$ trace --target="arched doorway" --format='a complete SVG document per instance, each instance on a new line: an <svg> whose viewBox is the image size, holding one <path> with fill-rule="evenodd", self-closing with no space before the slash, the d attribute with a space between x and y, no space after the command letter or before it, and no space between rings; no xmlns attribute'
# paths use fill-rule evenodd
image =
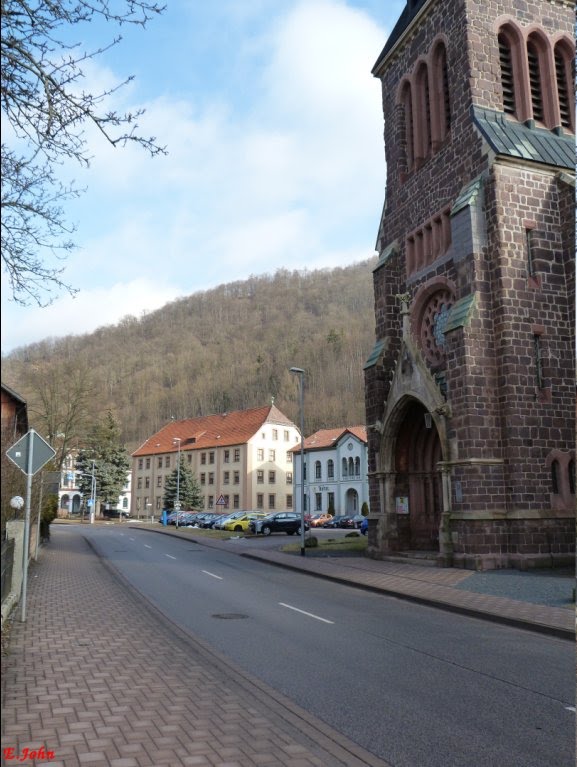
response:
<svg viewBox="0 0 577 767"><path fill-rule="evenodd" d="M401 550L439 551L439 531L442 509L442 481L437 465L442 459L441 441L433 419L424 406L412 398L407 404L398 428L394 451L394 462L395 480L394 493L398 535L398 543Z"/></svg>
<svg viewBox="0 0 577 767"><path fill-rule="evenodd" d="M346 493L346 506L345 515L351 515L358 514L359 512L358 493L355 489L349 488Z"/></svg>

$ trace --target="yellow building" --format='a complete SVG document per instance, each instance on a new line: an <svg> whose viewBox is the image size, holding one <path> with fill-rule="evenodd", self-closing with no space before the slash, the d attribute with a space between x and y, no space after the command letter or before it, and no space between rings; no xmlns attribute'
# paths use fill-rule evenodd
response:
<svg viewBox="0 0 577 767"><path fill-rule="evenodd" d="M273 405L264 407L171 422L149 438L133 453L131 516L136 517L158 516L162 512L165 482L175 469L180 453L183 464L189 467L199 484L204 497L204 509L224 512L238 510L285 510L293 508L293 447L300 442L300 431L279 409Z"/></svg>

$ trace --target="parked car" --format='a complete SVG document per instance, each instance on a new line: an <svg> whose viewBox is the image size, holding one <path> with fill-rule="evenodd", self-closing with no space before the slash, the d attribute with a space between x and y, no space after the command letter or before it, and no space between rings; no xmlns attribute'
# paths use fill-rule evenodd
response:
<svg viewBox="0 0 577 767"><path fill-rule="evenodd" d="M310 527L319 527L323 526L325 522L327 522L333 518L332 515L322 513L318 513L311 517L310 522Z"/></svg>
<svg viewBox="0 0 577 767"><path fill-rule="evenodd" d="M320 526L323 528L337 528L341 526L340 523L344 518L344 514L339 516L335 516L325 522Z"/></svg>
<svg viewBox="0 0 577 767"><path fill-rule="evenodd" d="M249 529L252 533L261 534L267 536L274 532L281 532L290 535L301 532L301 515L295 512L277 512L266 515L263 519L253 519L249 525ZM310 529L309 523L305 521L304 526L305 531Z"/></svg>
<svg viewBox="0 0 577 767"><path fill-rule="evenodd" d="M242 517L246 512L244 511L236 511L229 514L225 514L215 521L213 525L213 529L219 530L223 530L226 523L234 519Z"/></svg>
<svg viewBox="0 0 577 767"><path fill-rule="evenodd" d="M364 517L362 522L361 525L360 530L361 534L366 535L368 530L368 518Z"/></svg>
<svg viewBox="0 0 577 767"><path fill-rule="evenodd" d="M342 518L339 527L347 529L359 529L364 518L360 513L355 515L348 515Z"/></svg>
<svg viewBox="0 0 577 767"><path fill-rule="evenodd" d="M223 519L226 515L219 513L213 513L209 518L205 519L202 525L203 529L214 529L215 525Z"/></svg>
<svg viewBox="0 0 577 767"><path fill-rule="evenodd" d="M264 512L261 513L257 512L245 512L242 516L229 521L225 523L223 529L225 530L239 532L244 532L248 531L251 520L256 519L261 519L266 516Z"/></svg>

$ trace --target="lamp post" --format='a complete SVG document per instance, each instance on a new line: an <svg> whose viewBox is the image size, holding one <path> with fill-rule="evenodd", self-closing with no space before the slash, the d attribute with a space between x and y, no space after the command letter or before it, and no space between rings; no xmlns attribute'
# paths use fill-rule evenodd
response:
<svg viewBox="0 0 577 767"><path fill-rule="evenodd" d="M180 456L181 438L173 438L173 444L177 444L178 448L177 459L177 478L176 495L176 499L174 505L175 510L176 514L175 521L176 528L178 529L179 514L180 508Z"/></svg>
<svg viewBox="0 0 577 767"><path fill-rule="evenodd" d="M290 372L299 375L299 396L301 443L301 449L300 453L301 459L301 469L300 473L301 477L302 494L301 501L301 556L305 556L305 495L304 472L304 377L305 371L301 368L291 367Z"/></svg>

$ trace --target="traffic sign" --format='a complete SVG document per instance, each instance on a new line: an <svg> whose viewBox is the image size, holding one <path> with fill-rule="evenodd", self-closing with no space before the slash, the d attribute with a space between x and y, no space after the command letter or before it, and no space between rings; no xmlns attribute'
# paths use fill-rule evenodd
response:
<svg viewBox="0 0 577 767"><path fill-rule="evenodd" d="M226 501L224 497L224 495L221 495L216 502L216 505L221 505L225 506L226 505Z"/></svg>
<svg viewBox="0 0 577 767"><path fill-rule="evenodd" d="M22 438L6 451L7 456L23 473L33 475L35 474L56 455L56 451L32 428Z"/></svg>

